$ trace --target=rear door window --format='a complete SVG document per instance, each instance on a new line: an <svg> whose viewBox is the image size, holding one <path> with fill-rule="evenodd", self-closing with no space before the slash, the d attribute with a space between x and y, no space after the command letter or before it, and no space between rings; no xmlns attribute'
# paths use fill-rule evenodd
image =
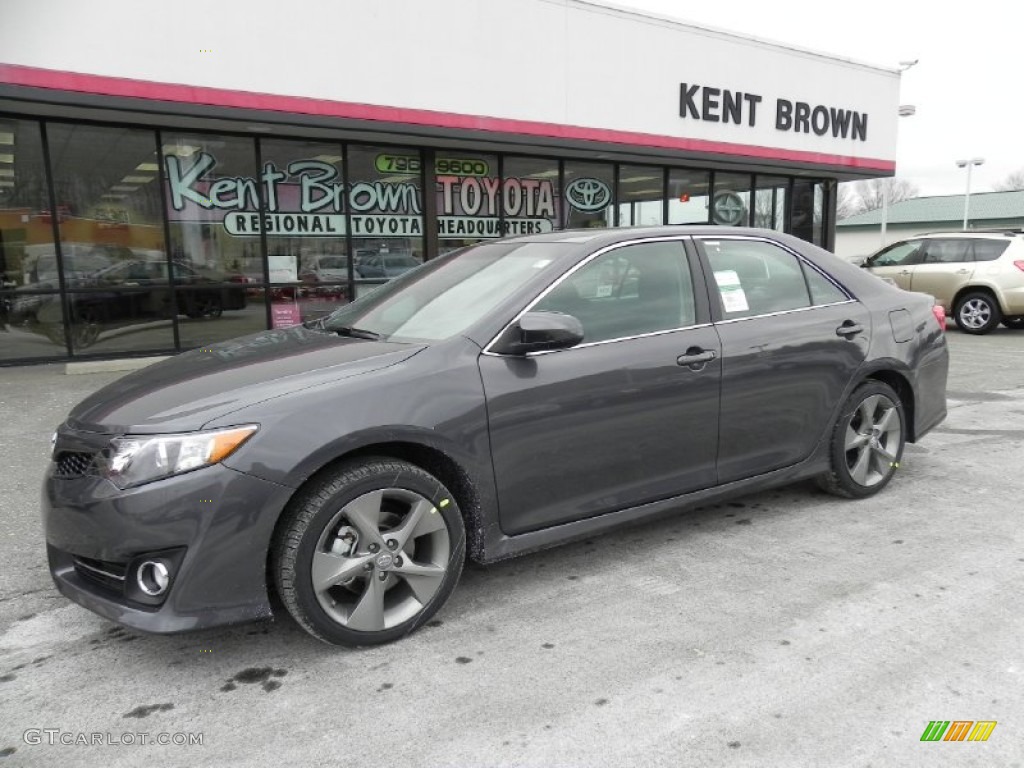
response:
<svg viewBox="0 0 1024 768"><path fill-rule="evenodd" d="M971 246L971 241L967 239L931 239L925 244L922 264L946 264L973 261Z"/></svg>
<svg viewBox="0 0 1024 768"><path fill-rule="evenodd" d="M773 244L752 240L707 240L701 241L709 262L724 318L730 319L755 316L809 307L812 303L807 281L799 260L792 254Z"/></svg>

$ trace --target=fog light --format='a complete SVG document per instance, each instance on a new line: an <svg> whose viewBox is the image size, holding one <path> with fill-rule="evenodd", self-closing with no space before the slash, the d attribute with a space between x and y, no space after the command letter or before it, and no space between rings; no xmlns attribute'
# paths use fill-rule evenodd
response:
<svg viewBox="0 0 1024 768"><path fill-rule="evenodd" d="M170 580L170 573L165 563L158 560L147 560L138 566L136 573L137 585L142 592L152 597L160 596L167 590Z"/></svg>

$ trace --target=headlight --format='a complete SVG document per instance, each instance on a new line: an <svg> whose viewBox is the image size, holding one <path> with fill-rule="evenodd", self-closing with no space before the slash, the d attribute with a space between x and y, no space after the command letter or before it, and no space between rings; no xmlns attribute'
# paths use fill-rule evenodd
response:
<svg viewBox="0 0 1024 768"><path fill-rule="evenodd" d="M104 451L101 469L102 474L120 488L124 489L218 463L232 454L259 429L256 425L245 425L220 430L179 434L144 436L129 436L113 439L108 449Z"/></svg>

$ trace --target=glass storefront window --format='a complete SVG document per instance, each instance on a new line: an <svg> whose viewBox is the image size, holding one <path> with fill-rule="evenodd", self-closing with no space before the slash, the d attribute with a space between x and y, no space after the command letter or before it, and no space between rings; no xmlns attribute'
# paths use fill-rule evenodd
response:
<svg viewBox="0 0 1024 768"><path fill-rule="evenodd" d="M67 292L66 313L73 353L104 354L174 349L172 298L170 293L155 131L49 122L47 130L54 191L57 207L64 285ZM42 309L55 323L59 312L59 302L50 302Z"/></svg>
<svg viewBox="0 0 1024 768"><path fill-rule="evenodd" d="M67 355L60 306L56 253L39 123L32 121L5 119L0 121L0 360L58 357ZM51 324L48 312L39 317L42 307L55 301L58 311Z"/></svg>
<svg viewBox="0 0 1024 768"><path fill-rule="evenodd" d="M754 217L754 227L785 231L785 224L786 196L788 191L789 183L788 178L763 176L757 175L756 182Z"/></svg>
<svg viewBox="0 0 1024 768"><path fill-rule="evenodd" d="M501 236L500 222L501 184L498 159L495 155L458 152L436 154L434 174L437 204L439 252L443 253L487 239L493 239Z"/></svg>
<svg viewBox="0 0 1024 768"><path fill-rule="evenodd" d="M820 182L797 179L794 183L793 189L792 212L792 234L819 246L824 246L823 235L824 202L825 198L824 185Z"/></svg>
<svg viewBox="0 0 1024 768"><path fill-rule="evenodd" d="M726 226L749 226L750 218L751 188L752 178L749 174L716 173L714 177L713 199L711 205L711 223Z"/></svg>
<svg viewBox="0 0 1024 768"><path fill-rule="evenodd" d="M224 136L164 134L162 138L168 218L170 224L171 256L176 271L183 266L201 270L217 281L245 281L263 283L264 275L260 238L260 195L267 185L257 174L254 140Z"/></svg>
<svg viewBox="0 0 1024 768"><path fill-rule="evenodd" d="M251 284L183 284L179 281L175 288L179 344L184 349L207 345L267 329L267 289ZM304 318L299 317L292 323L281 323L285 325L296 324Z"/></svg>
<svg viewBox="0 0 1024 768"><path fill-rule="evenodd" d="M710 172L673 168L669 170L668 205L668 224L705 224L710 222Z"/></svg>
<svg viewBox="0 0 1024 768"><path fill-rule="evenodd" d="M590 163L574 161L566 161L564 165L564 182L563 197L565 202L563 217L564 228L608 227L613 225L613 168L611 164Z"/></svg>
<svg viewBox="0 0 1024 768"><path fill-rule="evenodd" d="M655 226L663 224L663 170L659 167L623 165L619 167L617 199L618 211L618 223L619 227L640 226Z"/></svg>
<svg viewBox="0 0 1024 768"><path fill-rule="evenodd" d="M283 327L328 314L349 300L350 255L347 246L342 146L334 143L300 141L264 140L260 142L261 175L265 180L270 174L278 179L273 196L266 195L265 204L278 226L269 229L266 238L270 277L271 327Z"/></svg>
<svg viewBox="0 0 1024 768"><path fill-rule="evenodd" d="M352 257L356 280L355 297L380 284L419 265L424 259L424 223L421 178L422 161L419 151L414 149L357 145L348 147L349 179L348 202L351 214L352 240Z"/></svg>
<svg viewBox="0 0 1024 768"><path fill-rule="evenodd" d="M561 200L558 185L559 174L558 161L554 159L519 157L506 157L503 166L502 199L505 235L510 236L534 234L549 232L556 228L560 219Z"/></svg>

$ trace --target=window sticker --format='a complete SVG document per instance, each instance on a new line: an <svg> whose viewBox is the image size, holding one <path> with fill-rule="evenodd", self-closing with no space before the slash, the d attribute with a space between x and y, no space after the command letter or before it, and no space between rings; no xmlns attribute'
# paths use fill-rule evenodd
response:
<svg viewBox="0 0 1024 768"><path fill-rule="evenodd" d="M737 272L733 270L714 271L714 276L720 292L724 309L726 313L749 311L749 306Z"/></svg>
<svg viewBox="0 0 1024 768"><path fill-rule="evenodd" d="M605 284L603 285L599 285L596 290L596 298L601 298L610 297L613 292L613 286L610 284Z"/></svg>

